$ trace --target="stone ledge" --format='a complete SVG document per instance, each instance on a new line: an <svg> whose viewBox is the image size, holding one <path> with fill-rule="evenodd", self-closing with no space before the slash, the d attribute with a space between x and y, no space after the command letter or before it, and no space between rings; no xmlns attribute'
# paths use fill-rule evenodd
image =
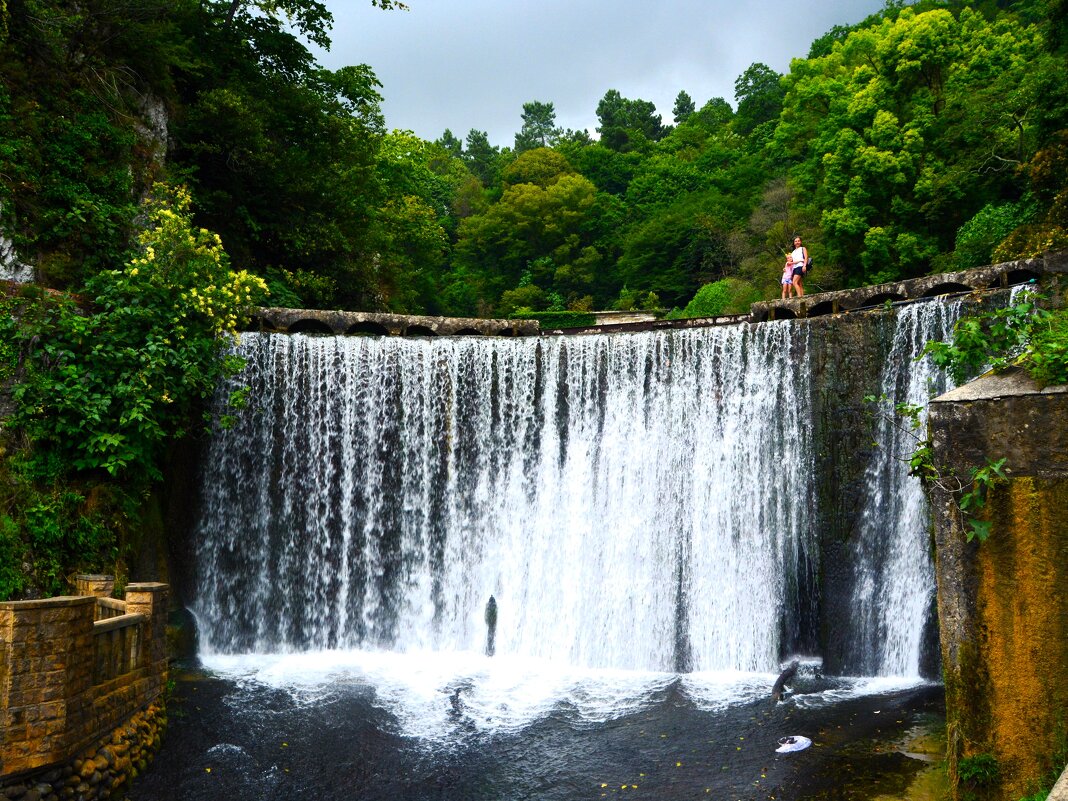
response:
<svg viewBox="0 0 1068 801"><path fill-rule="evenodd" d="M930 403L929 433L939 461L962 468L984 466L988 460L1006 459L1004 470L1010 476L1030 476L1046 478L1068 477L1068 386L1040 387L1022 369L1014 369L1002 374L985 376L936 398Z"/></svg>
<svg viewBox="0 0 1068 801"><path fill-rule="evenodd" d="M1019 397L1031 395L1055 395L1068 393L1068 385L1041 387L1021 368L1012 368L1000 373L989 373L933 399L932 404Z"/></svg>
<svg viewBox="0 0 1068 801"><path fill-rule="evenodd" d="M95 599L91 597L79 596L58 596L46 599L19 601L10 601L0 602L0 610L5 611L22 612L40 609L67 608L95 604Z"/></svg>

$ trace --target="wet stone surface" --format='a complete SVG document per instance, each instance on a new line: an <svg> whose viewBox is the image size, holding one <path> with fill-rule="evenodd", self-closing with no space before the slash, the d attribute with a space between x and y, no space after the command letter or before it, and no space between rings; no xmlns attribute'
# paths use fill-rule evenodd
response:
<svg viewBox="0 0 1068 801"><path fill-rule="evenodd" d="M401 735L392 715L375 704L375 689L354 683L332 684L319 692L302 694L207 676L189 676L179 681L168 731L160 755L131 788L132 801L180 801L287 799L444 800L649 798L664 801L695 798L792 801L902 797L917 774L932 764L900 752L912 731L944 716L942 687L929 685L893 693L806 705L802 695L773 707L768 701L750 702L715 711L699 709L674 682L650 699L644 710L598 724L580 720L565 699L533 724L514 732L480 733L458 713L449 737L436 744ZM792 733L812 738L813 747L798 753L776 754L777 739Z"/></svg>

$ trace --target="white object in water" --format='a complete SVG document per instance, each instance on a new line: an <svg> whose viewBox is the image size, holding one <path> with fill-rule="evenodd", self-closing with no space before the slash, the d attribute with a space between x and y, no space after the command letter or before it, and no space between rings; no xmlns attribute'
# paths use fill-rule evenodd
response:
<svg viewBox="0 0 1068 801"><path fill-rule="evenodd" d="M798 735L794 735L781 738L778 741L779 746L775 751L781 753L799 751L806 749L811 745L811 739Z"/></svg>

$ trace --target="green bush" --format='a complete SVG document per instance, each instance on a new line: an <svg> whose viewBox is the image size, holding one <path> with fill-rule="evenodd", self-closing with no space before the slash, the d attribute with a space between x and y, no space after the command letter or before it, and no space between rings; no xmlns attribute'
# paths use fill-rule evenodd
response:
<svg viewBox="0 0 1068 801"><path fill-rule="evenodd" d="M751 304L759 299L759 294L753 285L741 279L733 278L726 278L702 286L680 314L680 318L713 317L726 314L738 314L748 312Z"/></svg>
<svg viewBox="0 0 1068 801"><path fill-rule="evenodd" d="M0 374L11 374L11 363L23 365L14 385L15 413L0 432L0 599L67 593L71 574L86 571L125 574L124 561L138 540L138 510L153 481L161 476L160 464L167 445L197 424L220 376L240 370L241 361L225 354L229 339L265 287L261 280L244 272L232 272L218 237L191 224L188 192L159 187L143 209L145 228L124 268L103 271L92 278L79 298L30 290L0 300Z"/></svg>
<svg viewBox="0 0 1068 801"><path fill-rule="evenodd" d="M157 187L157 194L145 204L148 225L139 238L137 253L122 270L104 270L87 283L88 312L70 296L46 297L25 314L17 334L25 356L28 376L15 390L17 408L13 421L35 444L35 452L55 451L74 471L103 470L114 477L126 472L158 478L157 456L167 439L183 434L197 407L212 394L218 377L241 369L240 361L222 356L228 340L265 288L263 281L245 272L232 273L218 236L191 226L188 192Z"/></svg>
<svg viewBox="0 0 1068 801"><path fill-rule="evenodd" d="M575 328L591 326L596 324L596 318L594 314L588 312L574 311L546 311L542 312L528 312L524 314L518 313L512 319L532 319L538 321L542 329Z"/></svg>
<svg viewBox="0 0 1068 801"><path fill-rule="evenodd" d="M0 600L28 596L66 595L71 589L69 578L75 572L121 572L120 562L127 530L135 528L132 523L139 495L111 483L75 480L62 475L63 464L55 458L36 460L27 458L25 451L18 450L0 459Z"/></svg>
<svg viewBox="0 0 1068 801"><path fill-rule="evenodd" d="M1032 220L1037 209L1033 198L1027 197L1017 203L987 204L957 231L954 255L957 269L969 269L990 264L993 259L994 248L1019 226Z"/></svg>
<svg viewBox="0 0 1068 801"><path fill-rule="evenodd" d="M27 577L23 569L24 559L24 550L18 525L12 518L0 513L0 600L5 600L16 596L21 593L27 581Z"/></svg>
<svg viewBox="0 0 1068 801"><path fill-rule="evenodd" d="M19 351L16 341L16 324L15 315L18 305L17 298L13 295L5 294L4 289L0 286L0 387L14 375L17 366Z"/></svg>
<svg viewBox="0 0 1068 801"><path fill-rule="evenodd" d="M1040 385L1057 385L1068 384L1068 309L1060 309L1050 313L1046 318L1038 322L1032 327L1030 345L1023 358L1023 365Z"/></svg>
<svg viewBox="0 0 1068 801"><path fill-rule="evenodd" d="M992 754L979 754L963 758L958 762L957 770L960 780L974 785L983 785L992 783L999 776L1000 770L997 759Z"/></svg>
<svg viewBox="0 0 1068 801"><path fill-rule="evenodd" d="M1068 309L1048 310L1040 307L1038 295L1029 291L1004 308L963 317L954 326L953 337L950 342L929 342L925 349L936 365L947 368L957 383L961 383L988 365L997 372L1013 365L1024 367L1041 386L1068 383Z"/></svg>

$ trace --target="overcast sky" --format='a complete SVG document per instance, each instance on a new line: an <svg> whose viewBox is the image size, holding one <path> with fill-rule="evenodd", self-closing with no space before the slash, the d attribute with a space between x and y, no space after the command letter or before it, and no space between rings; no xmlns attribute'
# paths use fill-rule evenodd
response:
<svg viewBox="0 0 1068 801"><path fill-rule="evenodd" d="M883 0L826 0L822 2L792 2L788 0L505 0L407 0L409 11L380 11L368 0L325 0L335 19L332 50L318 57L329 69L362 62L370 65L381 81L387 127L411 130L424 139L437 139L447 127L462 139L471 128L487 131L493 145L510 145L521 124L522 103L534 100L554 103L558 126L596 132L596 105L608 89L617 89L624 97L654 101L666 124L672 121L672 106L679 90L686 89L699 107L712 97L722 97L734 106L734 81L751 63L762 62L780 72L787 72L791 58L806 56L811 42L837 24L854 24L884 6Z"/></svg>

